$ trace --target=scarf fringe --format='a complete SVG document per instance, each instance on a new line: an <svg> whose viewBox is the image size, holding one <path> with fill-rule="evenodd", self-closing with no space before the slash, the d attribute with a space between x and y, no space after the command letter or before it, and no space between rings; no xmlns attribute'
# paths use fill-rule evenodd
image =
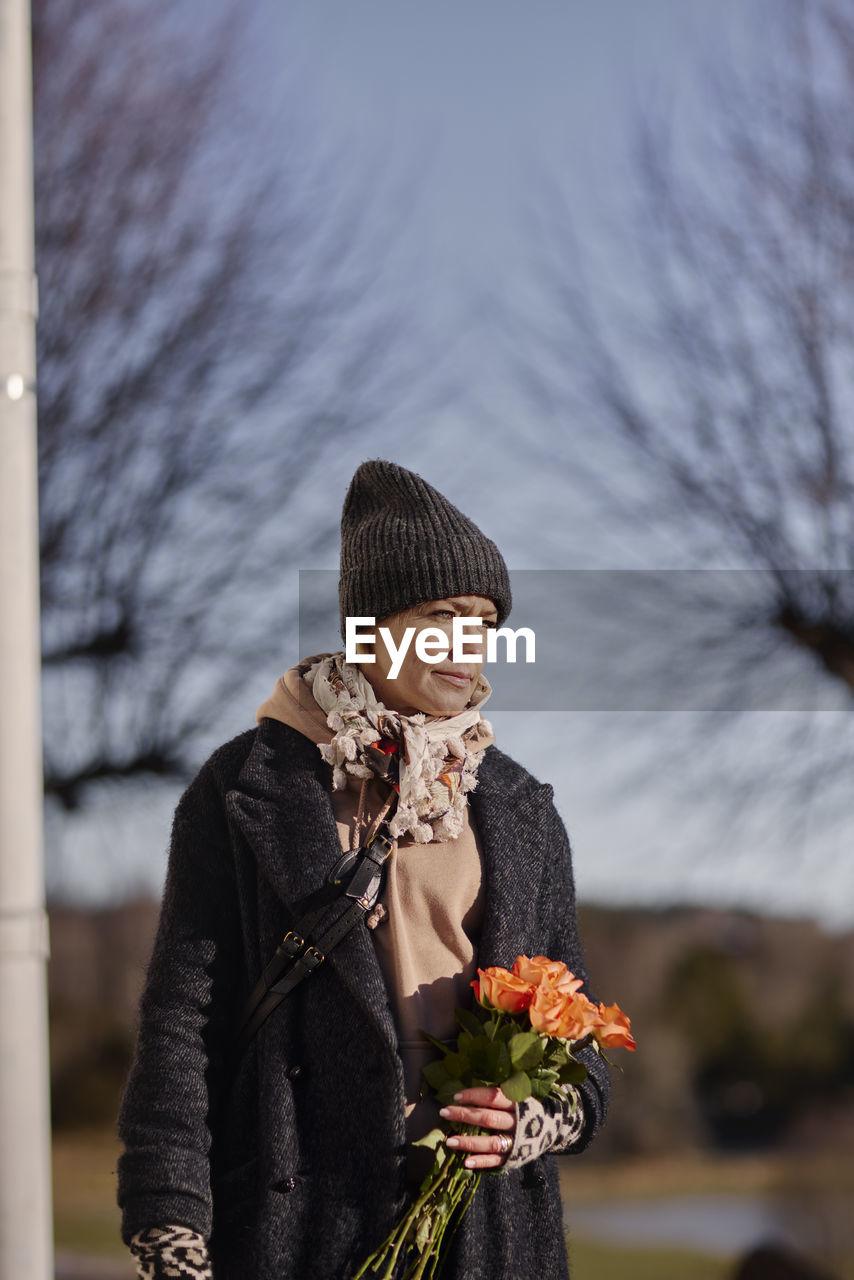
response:
<svg viewBox="0 0 854 1280"><path fill-rule="evenodd" d="M481 676L469 706L456 716L430 721L423 712L408 716L390 710L376 699L372 686L358 668L345 662L343 652L309 660L298 669L320 707L326 712L328 725L334 734L330 743L318 745L323 759L333 768L333 790L344 790L349 775L363 780L375 775L397 784L399 795L397 807L388 827L395 840L407 835L417 844L458 838L464 826L467 796L477 786L477 770L483 750L483 738L492 732L479 709L492 693L487 680ZM382 741L394 743L398 749L396 756L373 749Z"/></svg>

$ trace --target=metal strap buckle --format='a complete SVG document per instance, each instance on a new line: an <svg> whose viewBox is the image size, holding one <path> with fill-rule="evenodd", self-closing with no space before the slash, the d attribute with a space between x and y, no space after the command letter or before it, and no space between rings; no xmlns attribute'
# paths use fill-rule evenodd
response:
<svg viewBox="0 0 854 1280"><path fill-rule="evenodd" d="M376 844L382 845L382 861L384 862L390 854L394 844L393 839L386 833L377 831L369 843L367 848L372 850Z"/></svg>

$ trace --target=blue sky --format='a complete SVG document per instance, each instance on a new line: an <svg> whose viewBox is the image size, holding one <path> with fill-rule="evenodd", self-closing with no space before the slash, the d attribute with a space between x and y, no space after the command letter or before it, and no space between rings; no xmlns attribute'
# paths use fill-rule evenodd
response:
<svg viewBox="0 0 854 1280"><path fill-rule="evenodd" d="M537 254L535 211L547 176L558 182L591 262L607 263L618 250L611 224L625 227L632 186L626 146L634 116L650 108L678 123L678 143L690 158L693 130L704 109L701 67L750 60L744 17L760 12L762 0L506 0L299 0L264 0L247 38L249 108L271 125L265 146L288 148L301 121L319 150L340 156L342 192L371 174L369 217L379 225L397 225L385 286L451 343L441 373L455 375L463 391L434 413L413 408L377 442L344 441L329 460L320 491L307 494L307 506L342 499L349 476L364 456L381 453L423 473L498 541L512 569L632 563L583 493L568 494L519 456L537 424L526 407L509 401L488 308L525 300ZM599 717L497 714L500 744L554 786L572 838L581 897L620 902L711 901L788 912L808 911L834 924L851 923L851 878L840 832L811 837L776 828L766 801L736 839L724 834L717 819L727 797L687 800L657 770L654 736L679 737L685 722L659 717L650 738ZM61 882L66 891L97 898L134 886L158 887L174 791L166 790L64 828ZM247 680L245 728L277 673L263 670ZM626 787L622 771L640 753L649 781L640 791ZM761 744L769 722L756 720L747 736ZM92 851L110 848L94 876ZM122 821L136 834L117 838ZM820 862L823 876L803 874Z"/></svg>

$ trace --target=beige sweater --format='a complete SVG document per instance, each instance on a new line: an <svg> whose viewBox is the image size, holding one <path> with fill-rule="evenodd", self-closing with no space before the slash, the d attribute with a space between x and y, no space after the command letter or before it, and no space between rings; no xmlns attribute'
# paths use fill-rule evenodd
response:
<svg viewBox="0 0 854 1280"><path fill-rule="evenodd" d="M484 895L481 849L468 807L464 829L456 840L418 844L403 838L396 844L389 859L382 900L389 917L371 933L396 1017L405 1074L408 1140L421 1136L436 1122L433 1104L417 1104L421 1083L421 1068L436 1052L418 1036L422 1029L439 1039L448 1040L455 1036L454 1008L469 1001L469 985L476 971L476 946L483 915ZM255 719L272 718L291 726L316 743L327 742L333 737L325 716L294 668L278 679L272 695L258 710ZM361 797L366 828L387 796L387 787L377 778L364 785L353 777L345 791L331 792L331 801L343 850L350 848Z"/></svg>

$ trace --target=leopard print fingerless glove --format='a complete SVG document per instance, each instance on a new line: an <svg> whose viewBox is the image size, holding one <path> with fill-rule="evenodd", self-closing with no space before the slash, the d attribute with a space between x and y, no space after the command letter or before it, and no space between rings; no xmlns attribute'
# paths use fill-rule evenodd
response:
<svg viewBox="0 0 854 1280"><path fill-rule="evenodd" d="M146 1228L136 1233L131 1239L130 1248L136 1262L138 1280L212 1280L212 1271L204 1238L196 1232L186 1227L171 1225L163 1227Z"/></svg>
<svg viewBox="0 0 854 1280"><path fill-rule="evenodd" d="M584 1112L581 1094L572 1084L562 1087L564 1100L531 1098L516 1104L517 1121L513 1145L502 1168L509 1170L517 1169L548 1152L566 1151L580 1139L584 1125Z"/></svg>

